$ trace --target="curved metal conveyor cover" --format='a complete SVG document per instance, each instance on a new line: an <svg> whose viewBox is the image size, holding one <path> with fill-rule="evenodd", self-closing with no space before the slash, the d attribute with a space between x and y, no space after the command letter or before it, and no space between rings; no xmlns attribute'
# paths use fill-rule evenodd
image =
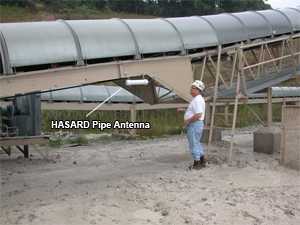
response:
<svg viewBox="0 0 300 225"><path fill-rule="evenodd" d="M248 39L247 35L244 29L246 29L245 28L241 22L230 14L218 14L220 15L206 16L201 17L209 21L215 29L219 40L220 44L226 44L243 41Z"/></svg>
<svg viewBox="0 0 300 225"><path fill-rule="evenodd" d="M7 45L11 67L15 67L54 63L76 61L77 56L76 47L72 35L68 29L66 29L65 25L57 21L53 22L37 22L15 23L4 23L0 24L0 29L3 33Z"/></svg>
<svg viewBox="0 0 300 225"><path fill-rule="evenodd" d="M120 88L115 86L93 85L87 85L87 86L71 88L62 90L55 90L50 92L46 92L41 94L41 101L67 102L102 102L109 97ZM144 101L142 99L129 92L125 89L123 89L109 100L112 102L116 102L121 103L121 102L130 103L140 103ZM156 87L157 94L161 98L160 102L171 100L176 98L175 93L163 88Z"/></svg>
<svg viewBox="0 0 300 225"><path fill-rule="evenodd" d="M292 24L294 32L295 31L300 31L300 9L298 12L296 9L290 8L286 8L284 9L280 9L281 13L282 12L288 17Z"/></svg>
<svg viewBox="0 0 300 225"><path fill-rule="evenodd" d="M81 46L84 59L88 59L103 58L109 57L135 55L136 50L134 42L129 31L123 23L117 19L111 19L107 20L76 20L66 21L73 29L77 35Z"/></svg>
<svg viewBox="0 0 300 225"><path fill-rule="evenodd" d="M272 28L270 24L264 19L264 17L259 14L255 12L247 11L249 12L238 13L234 13L231 15L233 15L240 19L245 26L247 31L248 37L250 39L256 39L258 38L272 36Z"/></svg>
<svg viewBox="0 0 300 225"><path fill-rule="evenodd" d="M183 48L179 37L175 29L167 22L161 19L126 19L124 20L132 30L136 39L141 53L145 54L150 53L164 52L175 51L179 51Z"/></svg>
<svg viewBox="0 0 300 225"><path fill-rule="evenodd" d="M70 89L66 89L60 90L49 92L43 93L41 97L43 101L44 100L53 100L55 99L57 101L81 101L81 93L80 88L74 88Z"/></svg>
<svg viewBox="0 0 300 225"><path fill-rule="evenodd" d="M275 97L300 97L300 87L272 87L272 96Z"/></svg>
<svg viewBox="0 0 300 225"><path fill-rule="evenodd" d="M116 91L121 87L110 86L92 85L87 86L79 87L61 90L52 91L50 92L42 93L41 99L44 101L48 101L69 102L69 101L76 102L101 102L112 95ZM142 102L142 100L124 89L123 89L109 100L115 102Z"/></svg>
<svg viewBox="0 0 300 225"><path fill-rule="evenodd" d="M178 30L180 33L184 43L185 48L188 49L202 48L206 47L217 46L218 44L218 39L214 30L209 24L208 22L204 20L200 17L190 17L170 18L166 19L173 24Z"/></svg>
<svg viewBox="0 0 300 225"><path fill-rule="evenodd" d="M258 11L258 13L262 14L269 22L272 26L273 32L274 35L278 35L288 33L292 33L293 31L290 23L286 16L277 11L273 10L265 10L261 11Z"/></svg>
<svg viewBox="0 0 300 225"><path fill-rule="evenodd" d="M82 52L82 59L99 59L109 57L132 56L139 54L158 53L162 53L187 49L211 47L221 44L228 44L251 39L268 37L272 35L279 35L299 31L300 22L300 7L295 9L271 10L267 10L255 12L246 12L229 14L225 13L217 15L198 17L171 18L165 19L130 19L122 20L118 19L100 20L82 20L16 23L4 23L0 24L0 30L3 35L3 41L7 44L8 60L6 67L16 67L76 61L81 58L80 53ZM5 49L5 44L1 47ZM2 49L2 53L7 51Z"/></svg>

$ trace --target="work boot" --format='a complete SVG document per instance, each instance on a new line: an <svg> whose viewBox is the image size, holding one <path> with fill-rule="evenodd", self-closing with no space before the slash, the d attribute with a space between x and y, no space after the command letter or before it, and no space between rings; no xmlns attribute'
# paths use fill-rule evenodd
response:
<svg viewBox="0 0 300 225"><path fill-rule="evenodd" d="M193 169L198 170L199 170L203 167L200 160L196 161L195 162L195 166L194 164Z"/></svg>
<svg viewBox="0 0 300 225"><path fill-rule="evenodd" d="M204 167L206 166L206 161L204 156L205 155L201 156L200 161L201 166Z"/></svg>
<svg viewBox="0 0 300 225"><path fill-rule="evenodd" d="M191 170L193 169L198 170L202 168L201 161L199 160L194 160L194 164L190 166L189 167L190 171Z"/></svg>
<svg viewBox="0 0 300 225"><path fill-rule="evenodd" d="M187 168L190 170L192 170L195 165L196 167L197 161L195 159L193 165L191 165Z"/></svg>

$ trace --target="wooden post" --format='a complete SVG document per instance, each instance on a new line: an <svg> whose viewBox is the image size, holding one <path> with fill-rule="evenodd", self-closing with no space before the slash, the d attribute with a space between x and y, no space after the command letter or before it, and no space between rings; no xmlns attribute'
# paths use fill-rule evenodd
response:
<svg viewBox="0 0 300 225"><path fill-rule="evenodd" d="M264 44L262 44L260 50L259 58L259 62L265 61L264 60ZM261 74L263 69L263 65L258 65L257 74L257 78L259 78Z"/></svg>
<svg viewBox="0 0 300 225"><path fill-rule="evenodd" d="M225 88L228 88L228 86L222 75L220 71L220 67L219 69L219 77L223 84L224 84ZM218 72L218 71L217 67L214 62L211 56L208 56L209 60L211 63L211 64L215 70L216 72L217 74Z"/></svg>
<svg viewBox="0 0 300 225"><path fill-rule="evenodd" d="M230 87L232 87L234 78L235 71L236 69L237 59L238 53L236 49L235 50L234 59L233 64L231 76L230 83Z"/></svg>
<svg viewBox="0 0 300 225"><path fill-rule="evenodd" d="M24 145L24 156L25 158L29 158L29 145Z"/></svg>
<svg viewBox="0 0 300 225"><path fill-rule="evenodd" d="M285 120L286 116L285 118L285 112L286 102L284 101L282 105L282 109L281 124L282 132L281 136L281 140L280 157L280 163L283 164L284 160L285 142L285 137L284 139L286 131L285 124L286 121Z"/></svg>
<svg viewBox="0 0 300 225"><path fill-rule="evenodd" d="M270 49L268 46L269 45L266 45L266 49L269 56L271 60L274 59L275 59L275 58ZM277 64L276 65L276 61L272 61L273 64L277 72L279 72L280 69L279 68Z"/></svg>
<svg viewBox="0 0 300 225"><path fill-rule="evenodd" d="M206 102L205 113L205 124L206 126L210 125L211 110L211 107L209 102Z"/></svg>
<svg viewBox="0 0 300 225"><path fill-rule="evenodd" d="M218 47L218 58L216 71L217 71L215 83L214 92L213 102L212 111L210 127L209 134L208 145L211 145L213 133L214 123L215 112L216 108L216 104L218 92L218 87L220 74L221 58L222 47L220 44Z"/></svg>
<svg viewBox="0 0 300 225"><path fill-rule="evenodd" d="M267 116L267 125L269 128L272 124L272 89L270 86L268 89L267 95L268 99Z"/></svg>
<svg viewBox="0 0 300 225"><path fill-rule="evenodd" d="M243 53L243 59L247 67L249 67L250 63L249 65L246 55L246 51L244 55L244 51ZM253 79L256 79L256 77L252 68L249 68L250 73Z"/></svg>
<svg viewBox="0 0 300 225"><path fill-rule="evenodd" d="M134 102L130 107L130 121L132 122L136 122L136 105ZM136 135L136 129L131 129L130 132L131 135Z"/></svg>
<svg viewBox="0 0 300 225"><path fill-rule="evenodd" d="M243 51L242 49L239 49L239 57L238 55L239 61L239 67L237 77L236 91L234 107L233 118L232 128L230 146L228 160L228 164L231 164L232 160L232 154L234 138L236 125L236 121L238 108L238 104L240 92L240 77L242 73L242 76L244 72Z"/></svg>
<svg viewBox="0 0 300 225"><path fill-rule="evenodd" d="M284 55L285 45L285 41L287 40L283 40L281 44L281 50L280 57L283 57ZM279 70L282 70L283 59L280 59L279 64Z"/></svg>
<svg viewBox="0 0 300 225"><path fill-rule="evenodd" d="M228 126L229 122L228 124L229 120L229 104L226 104L224 110L225 124L225 126Z"/></svg>
<svg viewBox="0 0 300 225"><path fill-rule="evenodd" d="M297 41L296 42L298 43L297 47L298 45L297 52L300 52L300 38L295 40ZM298 56L298 64L300 64L300 53Z"/></svg>
<svg viewBox="0 0 300 225"><path fill-rule="evenodd" d="M203 81L205 72L206 64L207 60L207 56L205 56L203 62L201 73L201 76L200 80Z"/></svg>

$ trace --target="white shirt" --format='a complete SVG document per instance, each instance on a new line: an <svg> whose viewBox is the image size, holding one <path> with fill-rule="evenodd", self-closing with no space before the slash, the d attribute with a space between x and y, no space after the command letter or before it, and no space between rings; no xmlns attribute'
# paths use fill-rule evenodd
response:
<svg viewBox="0 0 300 225"><path fill-rule="evenodd" d="M185 112L184 116L184 120L190 119L193 115L200 113L201 113L201 118L200 116L199 120L204 120L205 114L205 102L204 98L200 95L195 96L193 99L190 103L186 111Z"/></svg>

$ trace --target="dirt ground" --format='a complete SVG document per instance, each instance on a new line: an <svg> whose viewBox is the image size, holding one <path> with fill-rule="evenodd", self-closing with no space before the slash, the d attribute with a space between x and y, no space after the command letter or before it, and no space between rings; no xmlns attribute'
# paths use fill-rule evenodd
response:
<svg viewBox="0 0 300 225"><path fill-rule="evenodd" d="M269 155L253 153L251 131L240 130L235 141L233 165L229 166L225 162L228 149L228 145L217 145L209 148L210 162L206 168L199 171L190 171L186 169L191 162L186 139L184 135L148 140L138 140L105 141L84 146L71 147L67 146L57 149L45 149L31 152L31 160L25 160L17 151L10 157L1 153L0 158L1 168L1 210L0 225L7 225L19 224L24 225L108 225L112 224L137 225L155 224L174 225L190 224L201 225L260 225L300 225L300 176L299 172L285 168L278 164L279 154ZM228 138L225 133L224 139Z"/></svg>

